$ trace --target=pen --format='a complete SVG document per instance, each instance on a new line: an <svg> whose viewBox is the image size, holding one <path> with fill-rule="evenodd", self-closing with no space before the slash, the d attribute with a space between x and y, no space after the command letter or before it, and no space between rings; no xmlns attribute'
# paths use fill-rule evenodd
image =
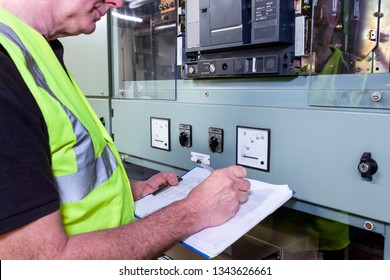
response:
<svg viewBox="0 0 390 280"><path fill-rule="evenodd" d="M163 191L169 188L171 186L168 184L164 184L160 186L158 186L160 187L150 194L152 194L154 196ZM177 176L177 178L179 182L183 180L182 179L180 176Z"/></svg>
<svg viewBox="0 0 390 280"><path fill-rule="evenodd" d="M211 172L215 171L214 170L211 166L206 164L199 160L196 161L197 163L198 164L205 169Z"/></svg>

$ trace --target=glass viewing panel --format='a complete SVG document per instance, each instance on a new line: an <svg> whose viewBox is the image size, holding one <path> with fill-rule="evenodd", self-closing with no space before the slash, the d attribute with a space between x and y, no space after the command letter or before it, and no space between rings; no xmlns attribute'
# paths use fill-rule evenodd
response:
<svg viewBox="0 0 390 280"><path fill-rule="evenodd" d="M388 15L390 11L390 1L366 0L313 0L313 12L312 19L310 71L312 75L309 105L352 107L383 108L390 108L390 103L382 96L390 94L389 84L385 81L388 80L390 51L389 32L390 23Z"/></svg>
<svg viewBox="0 0 390 280"><path fill-rule="evenodd" d="M176 9L173 1L162 4L163 1L151 0L124 1L124 6L120 9L112 10L111 15L111 30L112 38L111 43L112 69L114 93L114 98L149 99L175 99L176 53Z"/></svg>
<svg viewBox="0 0 390 280"><path fill-rule="evenodd" d="M324 74L332 74L381 73L389 73L389 60L388 23L384 16L385 10L389 11L389 3L382 3L386 1L370 0L366 1L352 0L318 0L314 7L313 26L313 37L312 52L315 63L313 64L315 73Z"/></svg>

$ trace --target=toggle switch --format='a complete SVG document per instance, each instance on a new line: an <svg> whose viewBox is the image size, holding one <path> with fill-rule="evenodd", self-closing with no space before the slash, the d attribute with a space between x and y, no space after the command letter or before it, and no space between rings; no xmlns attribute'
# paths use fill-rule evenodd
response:
<svg viewBox="0 0 390 280"><path fill-rule="evenodd" d="M377 162L375 160L371 158L371 153L369 152L364 152L359 162L358 169L361 175L361 177L369 181L372 181L372 175L373 175L377 172L378 168Z"/></svg>

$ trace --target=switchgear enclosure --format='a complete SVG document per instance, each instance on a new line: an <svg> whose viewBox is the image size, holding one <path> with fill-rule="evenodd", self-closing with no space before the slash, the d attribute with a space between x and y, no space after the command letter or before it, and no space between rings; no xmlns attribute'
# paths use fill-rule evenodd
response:
<svg viewBox="0 0 390 280"><path fill-rule="evenodd" d="M258 77L193 80L188 79L164 80L160 85L175 84L175 96L169 100L159 100L153 95L138 95L131 99L125 90L124 95L120 95L122 76L113 76L115 87L110 105L113 109L112 130L118 150L126 155L126 161L158 170L175 170L180 174L197 164L190 159L193 153L208 155L214 169L236 164L236 126L268 128L272 131L269 173L247 167L248 177L276 184L288 184L297 192L288 207L362 228L368 223L372 223L371 231L385 236L385 258L390 260L390 210L388 200L390 196L390 158L388 152L390 132L385 129L390 121L390 92L388 58L389 43L385 36L388 32L390 8L388 1L368 1L342 0L343 7L355 6L360 18L341 17L350 25L335 29L337 43L347 42L349 46L361 50L362 44L373 45L369 38L353 44L343 39L352 39L354 33L344 33L357 25L358 35L373 34L376 25L382 28L375 32L382 35L377 48L368 56L375 59L362 59L352 73L304 75L289 77L276 76L273 71L270 75ZM150 133L148 129L151 116L171 119L172 138L170 151L150 147ZM130 35L126 28L132 24L120 22L120 26L113 33L112 43L122 39L123 44L113 49L118 51L114 59L114 66L121 75L123 61L120 50L132 42L130 36L119 37L123 34ZM199 19L201 10L200 5L208 2L189 0L186 11L197 5L197 15L187 15L189 29L186 38L200 45ZM363 152L370 152L378 164L378 171L369 183L362 179L357 168ZM208 127L222 128L224 132L224 148L222 153L211 153L208 148ZM195 63L212 62L218 58L229 66L237 46L214 53L228 55L224 57L211 56L212 49L202 51L202 60L184 62ZM270 55L294 54L290 50L281 52L280 47L290 44L275 44L268 41L260 54L249 54L257 59ZM183 123L192 125L192 147L182 147L177 136L178 126ZM321 22L306 23L306 18L302 18L302 35L307 27L311 27L323 34ZM378 18L373 15L377 12L378 2L383 17ZM268 1L282 5L294 1ZM372 96L382 95L380 101L373 101ZM304 45L302 61L305 57L305 53L309 46ZM141 85L149 85L157 81L146 81ZM311 18L311 11L301 16ZM374 25L370 24L371 20L381 23ZM191 59L197 59L198 50L195 54ZM314 2L301 0L302 4ZM168 35L160 29L161 36ZM218 0L224 4L231 1ZM245 49L245 57L250 53ZM348 54L358 54L352 50ZM284 28L283 22L278 28ZM364 9L369 4L370 10Z"/></svg>

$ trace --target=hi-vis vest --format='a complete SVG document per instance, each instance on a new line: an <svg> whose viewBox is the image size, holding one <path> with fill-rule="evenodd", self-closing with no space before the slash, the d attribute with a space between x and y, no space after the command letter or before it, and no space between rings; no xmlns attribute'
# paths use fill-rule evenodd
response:
<svg viewBox="0 0 390 280"><path fill-rule="evenodd" d="M111 138L73 79L68 76L49 45L43 36L4 9L0 7L0 44L7 50L40 108L48 128L52 162L52 171L55 177L61 202L60 210L65 230L69 235L115 227L132 222L134 218L134 205L129 181L119 155Z"/></svg>

